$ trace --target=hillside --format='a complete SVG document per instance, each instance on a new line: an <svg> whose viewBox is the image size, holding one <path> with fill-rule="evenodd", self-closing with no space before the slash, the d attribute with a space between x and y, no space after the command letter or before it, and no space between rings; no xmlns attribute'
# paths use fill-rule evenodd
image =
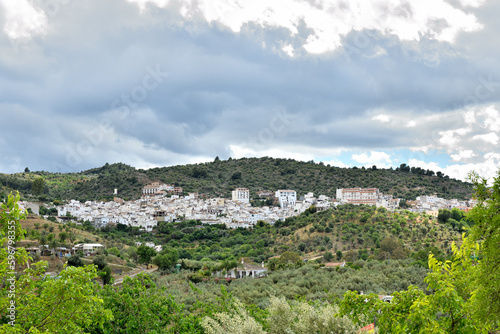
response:
<svg viewBox="0 0 500 334"><path fill-rule="evenodd" d="M19 189L24 196L29 196L31 183L38 177L43 177L47 182L41 199L66 199L95 200L105 198L112 198L114 189L118 189L118 195L125 199L136 199L140 197L142 187L152 181L159 181L183 187L184 192L196 192L213 196L229 197L231 190L237 187L248 187L251 191L251 196L255 197L258 190L295 189L300 197L308 192L313 192L317 195L322 194L334 197L337 188L360 187L377 187L384 193L407 199L414 199L420 195L436 194L440 197L464 199L470 198L472 191L471 184L450 178L434 171L426 171L404 165L396 170L390 169L339 168L312 162L303 162L290 159L264 158L231 159L223 161L216 158L213 162L188 165L154 168L146 170L137 169L121 163L109 165L77 173L69 173L65 174L44 172L19 173L11 175L0 174L0 185L9 184L7 189Z"/></svg>
<svg viewBox="0 0 500 334"><path fill-rule="evenodd" d="M381 260L387 255L394 259L406 258L411 254L432 247L442 252L447 252L452 242L459 242L462 233L470 224L459 211L457 216L446 224L440 223L434 218L424 214L417 214L406 211L394 212L372 206L341 205L335 208L316 213L312 208L298 216L289 218L282 222L277 222L273 227L261 221L252 229L228 229L222 225L206 226L200 227L199 221L185 221L177 223L161 222L152 232L139 235L129 228L113 227L93 232L102 239L110 240L113 247L115 242L134 246L135 241L145 242L150 241L170 249L176 249L180 258L190 259L198 261L212 261L239 260L242 256L258 263L290 251L295 252L308 259L321 258L328 252L348 261L365 260L370 258ZM425 259L428 253L424 251L423 255ZM389 254L384 253L390 248Z"/></svg>
<svg viewBox="0 0 500 334"><path fill-rule="evenodd" d="M100 237L87 231L83 230L81 226L73 223L64 224L56 223L52 221L46 220L34 214L30 214L26 219L20 221L21 225L27 232L26 239L21 243L26 243L34 245L38 245L40 241L40 237L44 234L46 243L52 238L48 236L51 235L63 246L71 247L75 244L86 242L98 242L107 246L110 243L105 239ZM65 234L64 241L61 241L61 234Z"/></svg>

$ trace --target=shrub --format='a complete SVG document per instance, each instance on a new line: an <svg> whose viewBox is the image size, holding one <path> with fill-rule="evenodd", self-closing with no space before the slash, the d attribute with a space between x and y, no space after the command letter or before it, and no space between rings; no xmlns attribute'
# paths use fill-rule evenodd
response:
<svg viewBox="0 0 500 334"><path fill-rule="evenodd" d="M93 264L97 266L99 270L103 270L107 265L106 257L103 255L99 255L95 257L93 261Z"/></svg>
<svg viewBox="0 0 500 334"><path fill-rule="evenodd" d="M109 249L108 252L109 253L113 255L118 256L120 255L120 251L115 247L113 247Z"/></svg>
<svg viewBox="0 0 500 334"><path fill-rule="evenodd" d="M312 305L304 301L289 303L283 298L272 297L270 301L271 304L267 310L269 313L267 320L270 334L287 333L304 334L308 334L312 332L320 334L335 333L357 333L357 328L349 318L345 317L337 317L339 311L337 307L328 304L322 305L318 303Z"/></svg>
<svg viewBox="0 0 500 334"><path fill-rule="evenodd" d="M68 266L81 267L83 266L83 263L79 255L75 254L70 257L69 258L67 262Z"/></svg>

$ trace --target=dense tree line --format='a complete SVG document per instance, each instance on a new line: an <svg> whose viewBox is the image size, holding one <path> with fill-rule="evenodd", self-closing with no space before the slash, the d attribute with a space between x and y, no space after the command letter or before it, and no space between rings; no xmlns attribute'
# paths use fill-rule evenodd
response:
<svg viewBox="0 0 500 334"><path fill-rule="evenodd" d="M78 173L70 173L66 174L42 172L19 173L12 176L12 189L27 190L31 187L31 183L23 183L27 179L32 183L37 176L43 177L48 187L48 199L69 199L90 200L113 199L114 188L118 190L118 196L127 199L138 199L141 195L141 188L154 180L183 187L184 192L196 192L214 197L230 197L231 191L238 187L246 187L250 189L252 198L257 199L257 193L262 190L295 189L300 197L309 192L335 197L336 188L363 187L377 187L384 193L409 200L421 195L435 194L444 198L469 199L473 190L470 184L444 176L439 172L403 165L395 169L367 168L341 168L312 162L302 162L291 159L277 159L264 157L221 160L217 159L213 162L190 165L155 168L144 170L137 169L121 163L111 164Z"/></svg>

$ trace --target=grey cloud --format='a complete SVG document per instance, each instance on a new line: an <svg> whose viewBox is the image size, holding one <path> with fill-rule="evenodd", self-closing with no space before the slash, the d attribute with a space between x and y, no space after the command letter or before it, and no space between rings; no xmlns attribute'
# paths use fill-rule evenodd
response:
<svg viewBox="0 0 500 334"><path fill-rule="evenodd" d="M307 54L301 46L311 32L303 23L299 24L299 33L292 37L287 29L246 24L238 34L200 19L185 20L177 12L176 2L164 9L152 6L142 15L135 5L119 0L103 1L71 1L51 17L49 34L23 46L20 53L14 52L5 36L0 35L0 102L1 116L9 114L13 105L34 116L32 122L22 123L16 118L14 127L22 140L11 144L0 166L1 171L14 171L33 163L37 169L50 169L53 164L69 170L81 170L108 162L110 158L137 163L173 164L201 157L230 154L229 145L244 145L269 125L276 110L281 110L293 117L286 129L274 135L265 145L296 144L327 147L388 148L414 145L421 134L418 129L376 127L366 115L369 110L423 110L430 113L442 113L464 105L465 98L475 92L479 77L499 72L497 66L485 69L478 58L470 58L468 50L422 37L420 42L402 42L393 36L385 36L373 31L350 32L344 39L344 50L317 56ZM124 116L111 118L113 132L108 141L93 146L91 152L78 163L68 166L67 155L86 139L83 129L97 129L99 122L113 115L114 102L141 85L149 67L170 73ZM290 58L278 50L285 44L294 45L296 57ZM0 127L4 141L14 130L3 122ZM485 35L489 36L493 18L480 14L487 24ZM496 102L499 96L496 91L480 102ZM446 125L436 124L430 131L441 129ZM461 37L460 45L470 42ZM386 54L377 55L382 48Z"/></svg>

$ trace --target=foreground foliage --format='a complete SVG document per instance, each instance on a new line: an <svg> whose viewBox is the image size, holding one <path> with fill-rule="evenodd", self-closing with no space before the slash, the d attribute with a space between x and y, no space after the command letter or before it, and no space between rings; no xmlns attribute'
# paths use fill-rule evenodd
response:
<svg viewBox="0 0 500 334"><path fill-rule="evenodd" d="M471 240L480 243L481 247L480 255L481 259L475 269L475 288L473 297L474 305L474 314L483 322L497 328L500 326L500 171L495 179L492 187L488 189L486 180L473 172L470 179L474 182L476 198L478 202L477 206L472 211L469 216L475 223L470 235Z"/></svg>
<svg viewBox="0 0 500 334"><path fill-rule="evenodd" d="M317 334L327 334L331 333L342 334L346 334L357 333L357 327L348 317L342 316L338 316L338 308L329 304L321 303L309 303L305 301L297 301L289 302L285 298L271 297L270 301L270 305L266 310L266 318L260 323L249 314L241 303L236 299L233 303L233 310L225 313L216 313L212 317L206 316L202 321L203 328L210 334L226 333L231 334L238 334L242 333L251 334L283 334L287 333L304 334L316 333Z"/></svg>
<svg viewBox="0 0 500 334"><path fill-rule="evenodd" d="M40 262L33 264L20 276L16 274L16 265L25 264L29 258L24 248L16 248L15 243L23 239L25 234L21 227L19 220L23 217L17 204L20 195L9 195L7 203L2 205L0 216L0 234L2 247L0 249L0 272L2 276L0 295L0 331L7 333L83 333L92 324L98 327L112 318L112 313L103 307L102 299L96 295L97 288L93 280L97 276L95 266L69 267L59 273L58 277L53 278L45 275L46 262Z"/></svg>

